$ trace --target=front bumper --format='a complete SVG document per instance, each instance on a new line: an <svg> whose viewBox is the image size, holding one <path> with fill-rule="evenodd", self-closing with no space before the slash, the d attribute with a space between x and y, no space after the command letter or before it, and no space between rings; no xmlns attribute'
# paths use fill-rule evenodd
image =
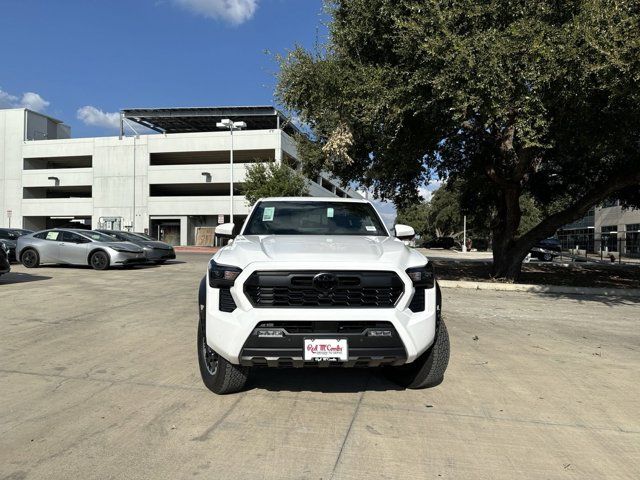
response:
<svg viewBox="0 0 640 480"><path fill-rule="evenodd" d="M256 270L298 270L327 269L327 265L300 264L284 265L280 264L276 267L272 264L253 264L240 274L230 292L238 308L229 313L220 311L220 289L206 286L206 333L209 346L230 362L236 364L276 366L307 366L302 359L301 342L306 338L317 338L319 334L289 335L282 342L270 343L273 339L257 339L252 337L257 326L262 323L295 322L379 322L388 322L395 331L394 335L398 341L395 345L363 344L363 348L371 348L366 351L357 351L361 339L354 337L349 342L349 360L344 366L387 364L396 365L413 361L431 346L435 337L436 313L436 287L425 291L425 310L413 313L408 307L415 292L411 281L404 271L389 266L377 265L369 269L395 271L404 283L404 292L393 308L254 308L241 287L247 278ZM348 338L338 332L324 331L324 338ZM350 266L340 265L339 269L348 270ZM358 265L350 269L367 270Z"/></svg>
<svg viewBox="0 0 640 480"><path fill-rule="evenodd" d="M148 261L151 262L170 260L176 259L176 255L174 250L160 249L154 249L152 250L145 250L145 254Z"/></svg>
<svg viewBox="0 0 640 480"><path fill-rule="evenodd" d="M122 252L113 251L111 254L111 265L126 265L145 264L147 261L147 259L143 252L139 253L126 252Z"/></svg>
<svg viewBox="0 0 640 480"><path fill-rule="evenodd" d="M363 366L372 367L384 365L400 365L406 362L406 351L393 325L389 322L286 322L262 322L257 325L243 346L240 356L240 364L248 366L291 367L327 366L337 366L354 367ZM304 342L306 338L321 339L346 339L348 346L348 360L339 362L304 361Z"/></svg>

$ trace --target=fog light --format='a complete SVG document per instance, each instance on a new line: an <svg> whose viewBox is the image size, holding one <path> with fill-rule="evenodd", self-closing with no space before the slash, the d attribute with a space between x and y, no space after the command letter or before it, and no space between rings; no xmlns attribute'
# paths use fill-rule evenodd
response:
<svg viewBox="0 0 640 480"><path fill-rule="evenodd" d="M370 330L367 332L367 336L376 337L390 337L393 335L391 330Z"/></svg>
<svg viewBox="0 0 640 480"><path fill-rule="evenodd" d="M284 335L283 331L279 329L258 329L257 332L258 337L263 338L282 338Z"/></svg>

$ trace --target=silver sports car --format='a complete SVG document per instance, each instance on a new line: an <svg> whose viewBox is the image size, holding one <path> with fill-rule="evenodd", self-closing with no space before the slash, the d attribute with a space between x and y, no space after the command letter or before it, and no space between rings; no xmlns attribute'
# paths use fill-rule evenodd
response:
<svg viewBox="0 0 640 480"><path fill-rule="evenodd" d="M81 265L89 265L97 270L104 270L115 265L130 265L146 263L146 258L142 248L129 242L121 242L110 236L94 231L61 228L41 231L28 235L22 236L17 239L17 257L26 268L33 268L45 263Z"/></svg>

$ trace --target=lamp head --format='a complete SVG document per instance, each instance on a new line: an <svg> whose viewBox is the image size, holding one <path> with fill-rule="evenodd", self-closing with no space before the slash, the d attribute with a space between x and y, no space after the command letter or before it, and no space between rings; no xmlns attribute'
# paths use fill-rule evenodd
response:
<svg viewBox="0 0 640 480"><path fill-rule="evenodd" d="M233 122L229 119L222 119L221 121L216 123L216 126L219 128L230 128L233 126Z"/></svg>

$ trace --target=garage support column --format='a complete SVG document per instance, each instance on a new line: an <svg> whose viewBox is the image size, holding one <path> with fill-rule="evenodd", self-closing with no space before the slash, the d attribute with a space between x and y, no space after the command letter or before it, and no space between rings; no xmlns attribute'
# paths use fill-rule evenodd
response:
<svg viewBox="0 0 640 480"><path fill-rule="evenodd" d="M188 217L184 216L180 218L180 246L184 246L188 245Z"/></svg>

